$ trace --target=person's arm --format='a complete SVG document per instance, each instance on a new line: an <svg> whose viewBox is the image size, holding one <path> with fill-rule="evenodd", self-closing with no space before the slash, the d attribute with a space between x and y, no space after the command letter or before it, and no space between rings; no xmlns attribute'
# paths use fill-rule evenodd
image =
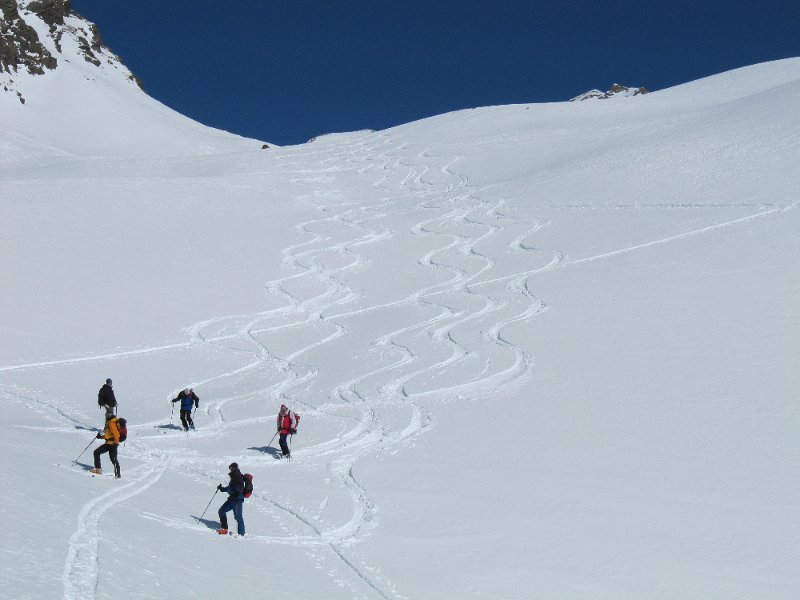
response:
<svg viewBox="0 0 800 600"><path fill-rule="evenodd" d="M116 420L110 420L109 423L108 430L111 437L107 439L115 444L119 444L120 439L119 429Z"/></svg>

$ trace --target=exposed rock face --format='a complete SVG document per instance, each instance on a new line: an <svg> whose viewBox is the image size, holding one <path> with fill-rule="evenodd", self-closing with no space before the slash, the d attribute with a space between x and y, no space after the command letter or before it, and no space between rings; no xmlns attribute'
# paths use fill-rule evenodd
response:
<svg viewBox="0 0 800 600"><path fill-rule="evenodd" d="M43 21L49 25L51 33L56 31L56 26L63 26L65 23L63 19L71 13L71 6L69 0L36 0L29 2L27 8L39 16Z"/></svg>
<svg viewBox="0 0 800 600"><path fill-rule="evenodd" d="M626 96L635 96L650 93L645 87L631 88L615 83L614 83L609 90L605 92L595 89L586 92L570 100L571 102L592 99L608 99L613 97Z"/></svg>
<svg viewBox="0 0 800 600"><path fill-rule="evenodd" d="M35 29L26 23L20 15L17 0L0 0L0 11L2 11L2 23L0 27L0 70L9 73L16 72L21 67L25 67L30 74L44 74L46 69L56 69L57 61L42 43Z"/></svg>
<svg viewBox="0 0 800 600"><path fill-rule="evenodd" d="M102 43L98 28L73 12L69 0L0 0L0 91L14 92L24 104L24 96L17 90L13 76L23 72L35 75L45 75L47 71L58 69L59 59L70 60L62 53L66 38L73 40L71 47L77 46L77 53L86 61L97 67L108 66L122 68L129 79L143 89L140 81L123 66L121 60ZM39 21L45 25L49 32L40 39L41 25L36 28L30 24ZM69 56L77 58L74 51Z"/></svg>

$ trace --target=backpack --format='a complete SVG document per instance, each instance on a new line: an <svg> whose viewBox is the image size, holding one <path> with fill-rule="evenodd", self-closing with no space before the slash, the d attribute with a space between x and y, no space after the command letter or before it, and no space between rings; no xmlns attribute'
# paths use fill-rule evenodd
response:
<svg viewBox="0 0 800 600"><path fill-rule="evenodd" d="M253 491L253 485L252 481L253 479L253 475L246 472L243 476L243 482L244 486L243 491L243 497L248 498L252 495Z"/></svg>
<svg viewBox="0 0 800 600"><path fill-rule="evenodd" d="M98 392L98 406L103 407L108 403L113 406L117 404L113 395L113 391L109 393L111 393L112 398L114 398L114 403L108 401L109 389L107 386L102 386Z"/></svg>
<svg viewBox="0 0 800 600"><path fill-rule="evenodd" d="M127 423L126 419L122 418L117 418L117 426L119 433L119 442L122 443L126 441L127 437Z"/></svg>
<svg viewBox="0 0 800 600"><path fill-rule="evenodd" d="M292 416L294 419L294 428L288 428L290 432L296 433L300 420L300 415L299 415L293 411L289 410L286 415L286 417L289 417L291 423ZM284 427L279 427L282 429ZM281 419L281 423L283 422Z"/></svg>

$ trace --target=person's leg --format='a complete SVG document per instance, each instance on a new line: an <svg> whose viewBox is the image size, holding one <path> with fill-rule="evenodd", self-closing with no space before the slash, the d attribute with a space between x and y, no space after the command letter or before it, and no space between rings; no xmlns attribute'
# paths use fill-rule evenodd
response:
<svg viewBox="0 0 800 600"><path fill-rule="evenodd" d="M227 500L219 509L218 514L220 522L220 528L226 530L228 529L227 512L232 509L231 503L232 504L231 500Z"/></svg>
<svg viewBox="0 0 800 600"><path fill-rule="evenodd" d="M243 502L236 502L232 505L234 517L237 523L237 531L240 536L245 535L245 525L243 519Z"/></svg>
<svg viewBox="0 0 800 600"><path fill-rule="evenodd" d="M282 452L283 455L285 456L289 454L289 450L287 442L287 434L280 433L279 442Z"/></svg>
<svg viewBox="0 0 800 600"><path fill-rule="evenodd" d="M181 410L180 413L180 417L183 427L184 430L188 430L189 427L187 423L187 411Z"/></svg>
<svg viewBox="0 0 800 600"><path fill-rule="evenodd" d="M94 454L94 466L96 470L101 470L101 464L100 455L106 452L110 452L110 447L106 442L99 447L95 449Z"/></svg>
<svg viewBox="0 0 800 600"><path fill-rule="evenodd" d="M194 430L194 425L193 420L191 414L191 410L186 412L186 419L190 428Z"/></svg>
<svg viewBox="0 0 800 600"><path fill-rule="evenodd" d="M120 468L117 456L118 456L118 446L114 445L109 448L109 457L114 467L115 478L120 478L121 476Z"/></svg>

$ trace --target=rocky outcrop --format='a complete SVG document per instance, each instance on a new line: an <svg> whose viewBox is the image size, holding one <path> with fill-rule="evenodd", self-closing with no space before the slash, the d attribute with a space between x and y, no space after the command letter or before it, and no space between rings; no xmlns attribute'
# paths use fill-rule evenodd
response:
<svg viewBox="0 0 800 600"><path fill-rule="evenodd" d="M70 14L72 10L69 0L34 0L28 3L27 8L41 18L44 22L50 26L51 33L56 31L57 26L64 26L64 18Z"/></svg>
<svg viewBox="0 0 800 600"><path fill-rule="evenodd" d="M143 90L141 82L123 65L121 60L103 44L97 27L73 12L70 0L0 0L0 76L6 73L5 77L0 78L0 91L14 92L24 104L24 97L16 88L14 75L24 72L34 75L44 75L47 71L56 69L64 52L65 39L71 40L70 48L77 48L77 54L86 61L97 67L117 68L123 71L126 77ZM40 40L41 27L37 26L40 33L30 24L33 20L42 22L49 29ZM73 57L78 59L73 50L69 56L63 56L66 61Z"/></svg>
<svg viewBox="0 0 800 600"><path fill-rule="evenodd" d="M649 90L643 87L635 88L630 88L620 84L614 83L609 90L605 92L595 89L586 92L570 100L570 102L580 101L592 99L608 99L614 97L622 97L635 96L649 93Z"/></svg>
<svg viewBox="0 0 800 600"><path fill-rule="evenodd" d="M0 27L0 70L8 73L17 72L20 68L24 68L31 74L44 74L45 70L57 68L58 61L42 43L35 29L26 23L20 15L17 0L0 0L0 9L3 15L2 23Z"/></svg>

